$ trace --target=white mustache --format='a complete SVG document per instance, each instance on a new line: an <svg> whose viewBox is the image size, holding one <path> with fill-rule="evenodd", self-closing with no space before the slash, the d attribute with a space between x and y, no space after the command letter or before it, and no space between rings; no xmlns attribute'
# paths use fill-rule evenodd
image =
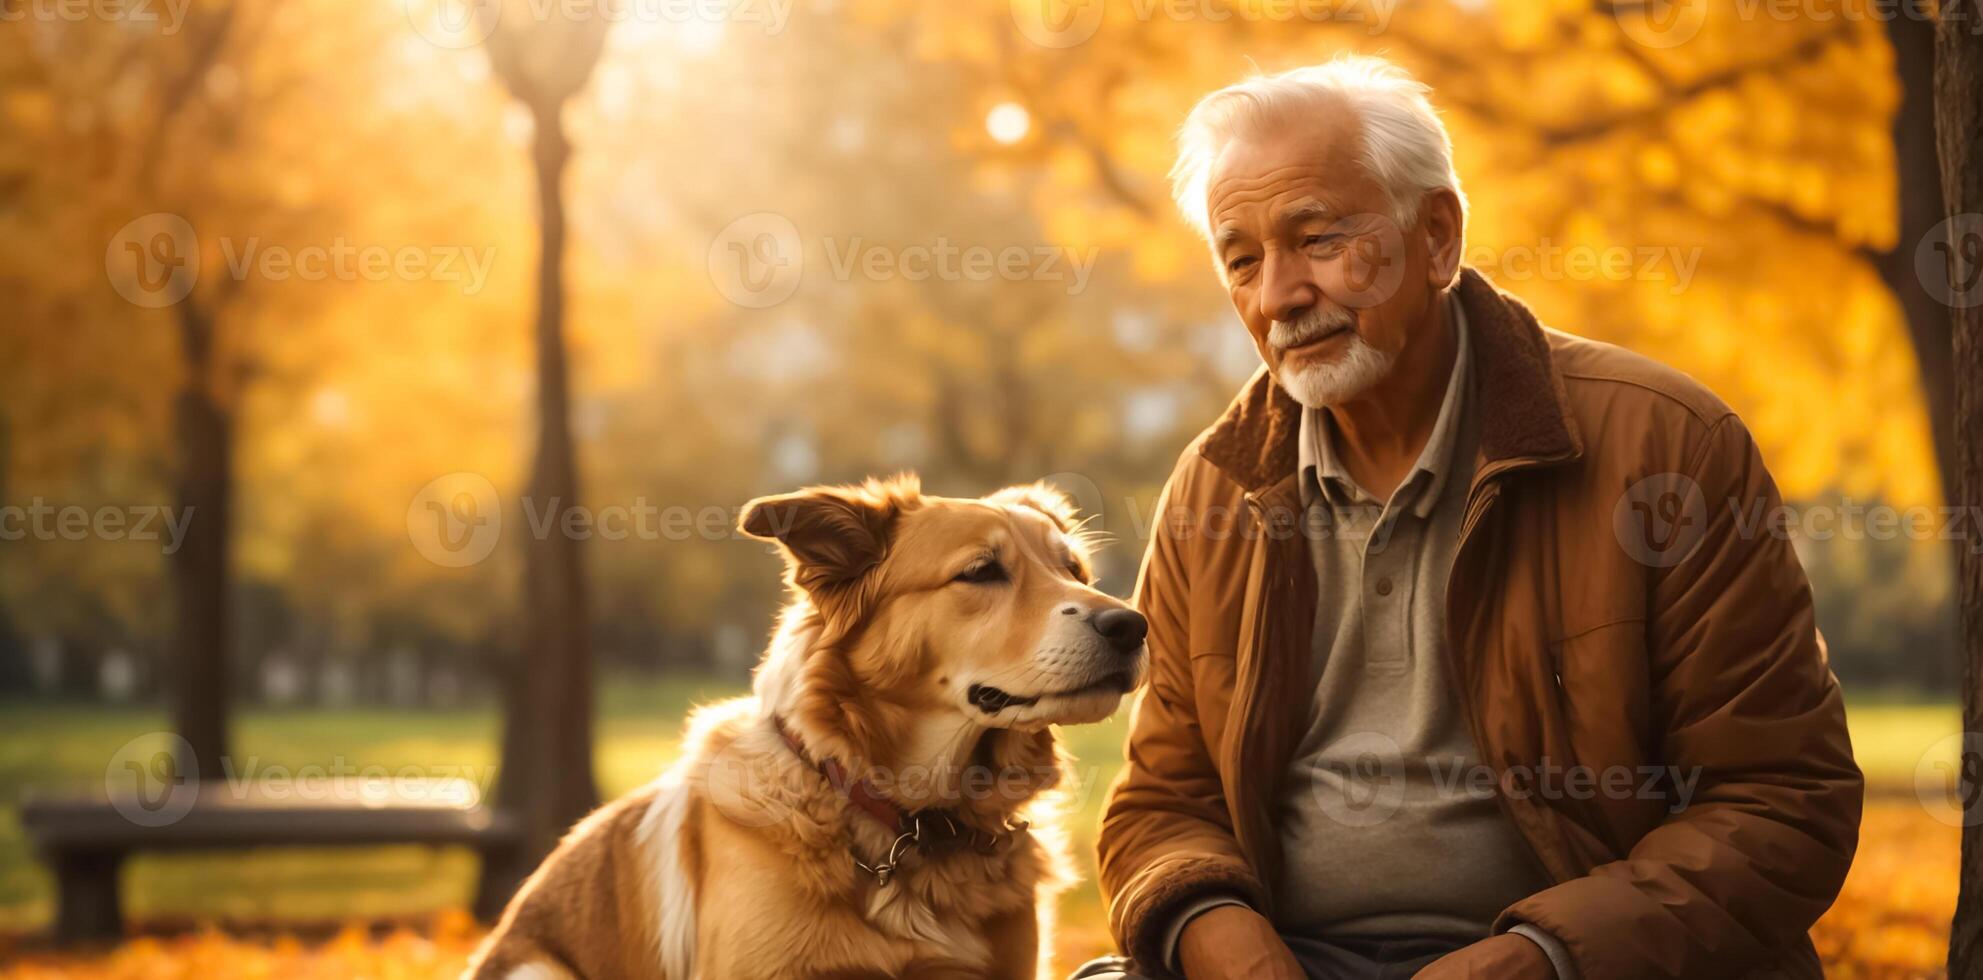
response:
<svg viewBox="0 0 1983 980"><path fill-rule="evenodd" d="M1268 340L1273 347L1283 350L1306 343L1339 329L1355 327L1355 317L1347 311L1340 309L1323 309L1318 307L1311 310L1299 319L1292 321L1275 321L1271 324Z"/></svg>

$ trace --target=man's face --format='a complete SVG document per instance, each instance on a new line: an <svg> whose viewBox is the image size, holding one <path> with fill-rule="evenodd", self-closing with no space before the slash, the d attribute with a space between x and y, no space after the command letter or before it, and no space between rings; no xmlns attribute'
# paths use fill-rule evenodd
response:
<svg viewBox="0 0 1983 980"><path fill-rule="evenodd" d="M1300 402L1318 407L1350 400L1383 379L1453 272L1436 275L1427 227L1446 224L1449 193L1428 194L1413 228L1399 228L1392 217L1394 206L1380 186L1366 174L1361 161L1361 126L1348 106L1333 105L1275 129L1271 135L1233 141L1215 161L1207 187L1213 251L1235 307L1271 372ZM1451 200L1451 220L1457 221L1457 200Z"/></svg>

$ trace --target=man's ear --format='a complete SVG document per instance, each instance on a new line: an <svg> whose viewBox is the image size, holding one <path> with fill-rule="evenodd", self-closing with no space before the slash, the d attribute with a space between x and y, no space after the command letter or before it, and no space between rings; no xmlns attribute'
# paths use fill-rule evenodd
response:
<svg viewBox="0 0 1983 980"><path fill-rule="evenodd" d="M1463 259L1464 235L1464 215L1460 197L1450 189L1441 188L1425 195L1423 202L1424 213L1420 224L1427 238L1428 254L1427 273L1430 285L1436 290L1448 288L1457 281Z"/></svg>
<svg viewBox="0 0 1983 980"><path fill-rule="evenodd" d="M797 492L754 499L745 506L738 526L743 532L759 539L777 541L786 553L793 582L810 593L854 581L883 560L894 519L920 495L914 477L898 477L888 481L871 480L862 486L812 487Z"/></svg>

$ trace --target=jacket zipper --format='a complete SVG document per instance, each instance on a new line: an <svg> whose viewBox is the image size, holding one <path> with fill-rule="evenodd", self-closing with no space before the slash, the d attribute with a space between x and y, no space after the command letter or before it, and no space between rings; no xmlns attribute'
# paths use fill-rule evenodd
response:
<svg viewBox="0 0 1983 980"><path fill-rule="evenodd" d="M1264 611L1262 598L1267 591L1265 562L1266 534L1264 505L1256 492L1248 491L1242 495L1248 508L1255 553L1249 557L1247 596L1254 620L1250 636L1244 636L1246 652L1242 659L1237 659L1234 698L1229 708L1229 727L1237 726L1222 739L1233 747L1229 761L1223 745L1217 750L1221 761L1228 762L1234 771L1233 779L1244 789L1251 781L1244 774L1245 749L1249 739L1249 726L1258 724L1259 699L1257 695L1263 669L1258 643ZM1234 815L1235 836L1249 837L1242 828L1244 820ZM1245 796L1244 792L1235 790L1235 798ZM1242 851L1252 850L1242 843Z"/></svg>
<svg viewBox="0 0 1983 980"><path fill-rule="evenodd" d="M1455 640L1451 598L1454 578L1464 559L1466 546L1474 530L1501 493L1499 484L1489 482L1500 470L1483 472L1478 482L1482 489L1476 500L1470 499L1446 585L1446 611L1444 629L1446 650L1443 659L1449 680L1475 746L1476 758L1482 764L1491 764L1485 750L1485 741L1478 717L1458 663L1459 646ZM1543 858L1530 834L1515 816L1512 804L1501 790L1498 777L1495 798L1498 807L1523 840L1527 854L1546 880L1556 884L1562 881Z"/></svg>

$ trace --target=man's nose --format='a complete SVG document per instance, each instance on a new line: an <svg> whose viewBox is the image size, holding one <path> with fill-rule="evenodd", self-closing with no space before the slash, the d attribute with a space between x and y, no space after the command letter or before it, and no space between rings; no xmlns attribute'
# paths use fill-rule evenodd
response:
<svg viewBox="0 0 1983 980"><path fill-rule="evenodd" d="M1313 276L1310 264L1301 257L1278 249L1269 249L1262 258L1262 311L1270 320L1288 322L1299 318L1320 301L1322 294Z"/></svg>
<svg viewBox="0 0 1983 980"><path fill-rule="evenodd" d="M1133 609L1125 607L1112 607L1095 614L1090 623L1118 653L1126 655L1133 654L1141 648L1147 634L1148 625L1145 617Z"/></svg>

